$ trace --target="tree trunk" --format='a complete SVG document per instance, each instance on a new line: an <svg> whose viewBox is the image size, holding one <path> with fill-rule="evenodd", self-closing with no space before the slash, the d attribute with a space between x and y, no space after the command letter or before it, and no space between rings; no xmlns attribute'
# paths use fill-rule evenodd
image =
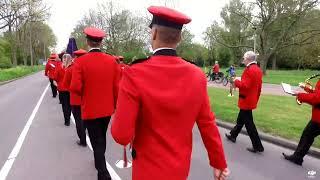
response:
<svg viewBox="0 0 320 180"><path fill-rule="evenodd" d="M276 70L277 68L277 61L276 54L273 58L272 63L272 70Z"/></svg>
<svg viewBox="0 0 320 180"><path fill-rule="evenodd" d="M270 55L260 55L260 67L263 72L264 75L268 74L266 73L267 71L267 65L270 58Z"/></svg>
<svg viewBox="0 0 320 180"><path fill-rule="evenodd" d="M33 55L32 40L32 35L31 28L31 24L29 24L29 37L30 35L29 40L29 45L30 57L30 61L32 67L34 64L33 59Z"/></svg>
<svg viewBox="0 0 320 180"><path fill-rule="evenodd" d="M12 27L13 26L9 25L9 36L11 41L10 46L11 44L11 61L14 67L17 66L17 60L16 49L16 45L15 38L13 36Z"/></svg>

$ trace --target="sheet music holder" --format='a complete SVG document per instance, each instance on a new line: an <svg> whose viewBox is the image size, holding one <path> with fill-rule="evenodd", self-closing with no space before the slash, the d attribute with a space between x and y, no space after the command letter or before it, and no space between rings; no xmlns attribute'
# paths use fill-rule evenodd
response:
<svg viewBox="0 0 320 180"><path fill-rule="evenodd" d="M296 94L293 90L291 85L286 83L281 83L281 85L285 93L292 95L295 95Z"/></svg>

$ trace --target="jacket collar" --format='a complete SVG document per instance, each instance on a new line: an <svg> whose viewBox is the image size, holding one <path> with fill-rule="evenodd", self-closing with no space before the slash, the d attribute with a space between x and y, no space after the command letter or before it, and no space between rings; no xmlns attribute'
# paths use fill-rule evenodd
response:
<svg viewBox="0 0 320 180"><path fill-rule="evenodd" d="M92 48L88 51L91 52L101 52L101 49L99 48Z"/></svg>
<svg viewBox="0 0 320 180"><path fill-rule="evenodd" d="M177 53L175 49L169 48L158 48L160 49L156 49L153 54L153 56L162 56L160 55L165 56L177 56Z"/></svg>

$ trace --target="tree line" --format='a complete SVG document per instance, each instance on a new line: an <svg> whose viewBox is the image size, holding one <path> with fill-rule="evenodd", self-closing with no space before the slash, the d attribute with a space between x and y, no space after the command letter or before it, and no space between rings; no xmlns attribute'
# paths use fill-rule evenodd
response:
<svg viewBox="0 0 320 180"><path fill-rule="evenodd" d="M304 69L308 68L315 69L320 68L320 23L318 23L320 19L319 0L254 0L249 2L241 0L231 0L220 12L221 20L215 21L208 27L204 27L204 37L201 43L195 42L193 34L187 28L183 29L183 38L177 49L179 55L194 62L200 66L210 66L217 60L223 66L228 66L232 64L240 65L242 56L245 51L252 50L258 54L258 61L265 73L267 68L278 69ZM44 21L50 16L48 6L41 0L1 0L0 5L0 37L0 67L21 64L32 65L37 63L37 59L44 58L49 54L49 50L56 45L56 39L51 29ZM79 48L86 48L83 30L85 26L95 26L105 30L108 35L102 47L111 54L124 56L126 62L145 57L151 54L149 25L151 18L148 13L137 13L121 7L113 0L101 3L95 8L89 10L77 24L70 36L76 39ZM165 0L163 5L176 4Z"/></svg>
<svg viewBox="0 0 320 180"><path fill-rule="evenodd" d="M319 0L258 0L247 2L240 0L231 0L220 12L221 21L215 21L208 27L204 29L204 36L203 43L198 43L194 42L194 36L187 28L183 29L183 38L177 49L178 53L183 57L194 62L200 66L205 66L212 65L216 60L223 66L228 66L232 64L240 65L243 53L249 50L255 51L258 55L258 61L265 74L267 68L298 69L303 69L307 68L316 69L320 67L320 23L318 23L320 19ZM137 14L125 9L121 9L113 0L105 3L99 4L99 8L90 10L77 25L72 34L77 40L78 44L84 48L85 38L82 31L85 26L92 25L99 27L105 30L109 36L105 42L104 47L108 52L125 56L127 62L133 59L150 55L149 38L149 30L147 27L151 17L146 14Z"/></svg>
<svg viewBox="0 0 320 180"><path fill-rule="evenodd" d="M50 27L44 22L50 17L50 9L44 0L1 0L0 3L0 68L7 68L12 66L16 66L20 64L27 65L39 64L38 59L46 59L51 50L56 44L56 38Z"/></svg>

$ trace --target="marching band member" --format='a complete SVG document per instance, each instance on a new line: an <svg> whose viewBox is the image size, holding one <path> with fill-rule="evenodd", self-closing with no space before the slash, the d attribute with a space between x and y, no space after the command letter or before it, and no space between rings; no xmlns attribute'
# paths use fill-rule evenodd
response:
<svg viewBox="0 0 320 180"><path fill-rule="evenodd" d="M305 88L305 89L307 93L298 93L296 97L298 101L302 103L306 103L312 106L312 114L311 119L305 128L303 132L298 145L295 151L292 155L288 155L284 153L283 154L284 158L289 161L298 165L302 165L304 156L307 154L316 137L320 135L320 81L319 79L314 90L309 88Z"/></svg>
<svg viewBox="0 0 320 180"><path fill-rule="evenodd" d="M72 73L74 65L72 64L66 68L66 71L64 79L64 84L69 90L70 96L70 100L71 110L75 120L77 134L79 138L79 142L78 140L77 143L79 146L87 147L86 138L85 128L83 122L81 118L81 97L78 95L70 91L70 86L72 79ZM87 53L87 51L86 51L82 49L78 50L73 52L73 53L75 57L73 61L73 63L76 63L77 59L78 58L83 55Z"/></svg>
<svg viewBox="0 0 320 180"><path fill-rule="evenodd" d="M66 68L71 65L72 61L72 57L68 54L64 54L62 58L63 62L61 63L63 64L57 65L55 73L55 81L57 82L58 86L59 95L61 102L64 118L65 122L65 126L70 126L71 107L70 104L70 95L68 89L68 87L66 87L63 81L64 79Z"/></svg>
<svg viewBox="0 0 320 180"><path fill-rule="evenodd" d="M234 83L235 87L239 87L239 94L238 107L241 109L238 115L237 122L236 126L230 131L230 134L226 134L227 139L235 143L238 135L241 131L242 127L245 125L247 131L252 143L252 148L247 148L248 151L255 153L264 151L264 148L259 137L256 127L253 120L252 110L256 109L259 98L261 93L262 83L262 75L263 75L261 70L258 66L256 60L256 55L253 51L249 51L244 54L242 63L246 65L246 67L241 77L242 78L235 78Z"/></svg>
<svg viewBox="0 0 320 180"><path fill-rule="evenodd" d="M90 48L89 52L85 55L79 57L74 65L72 75L72 79L70 87L71 92L81 96L81 116L85 126L87 129L94 154L95 166L98 172L98 180L112 180L106 166L105 158L106 142L106 133L111 116L114 112L117 99L120 70L115 58L111 55L103 53L100 48L102 44L102 41L105 36L105 32L99 29L90 27L84 29L85 35L86 33L87 43Z"/></svg>
<svg viewBox="0 0 320 180"><path fill-rule="evenodd" d="M218 129L215 122L215 116L211 111L207 89L207 83L206 78L201 69L177 56L176 52L176 48L181 39L181 30L184 24L190 23L191 19L185 15L175 10L164 7L151 6L147 9L154 16L150 27L152 32L151 36L152 40L153 55L149 58L137 60L129 67L124 69L119 91L119 96L117 108L111 130L112 135L116 142L122 145L126 145L133 141L133 146L132 153L133 159L132 180L186 180L188 176L190 165L192 146L192 130L195 123L197 124L209 156L210 164L213 168L215 178L221 180L226 178L228 171L222 144Z"/></svg>
<svg viewBox="0 0 320 180"><path fill-rule="evenodd" d="M54 76L56 65L56 60L58 56L57 54L51 54L49 58L45 67L45 77L46 75L49 79L52 92L52 96L54 99L57 95L57 88L54 84Z"/></svg>

